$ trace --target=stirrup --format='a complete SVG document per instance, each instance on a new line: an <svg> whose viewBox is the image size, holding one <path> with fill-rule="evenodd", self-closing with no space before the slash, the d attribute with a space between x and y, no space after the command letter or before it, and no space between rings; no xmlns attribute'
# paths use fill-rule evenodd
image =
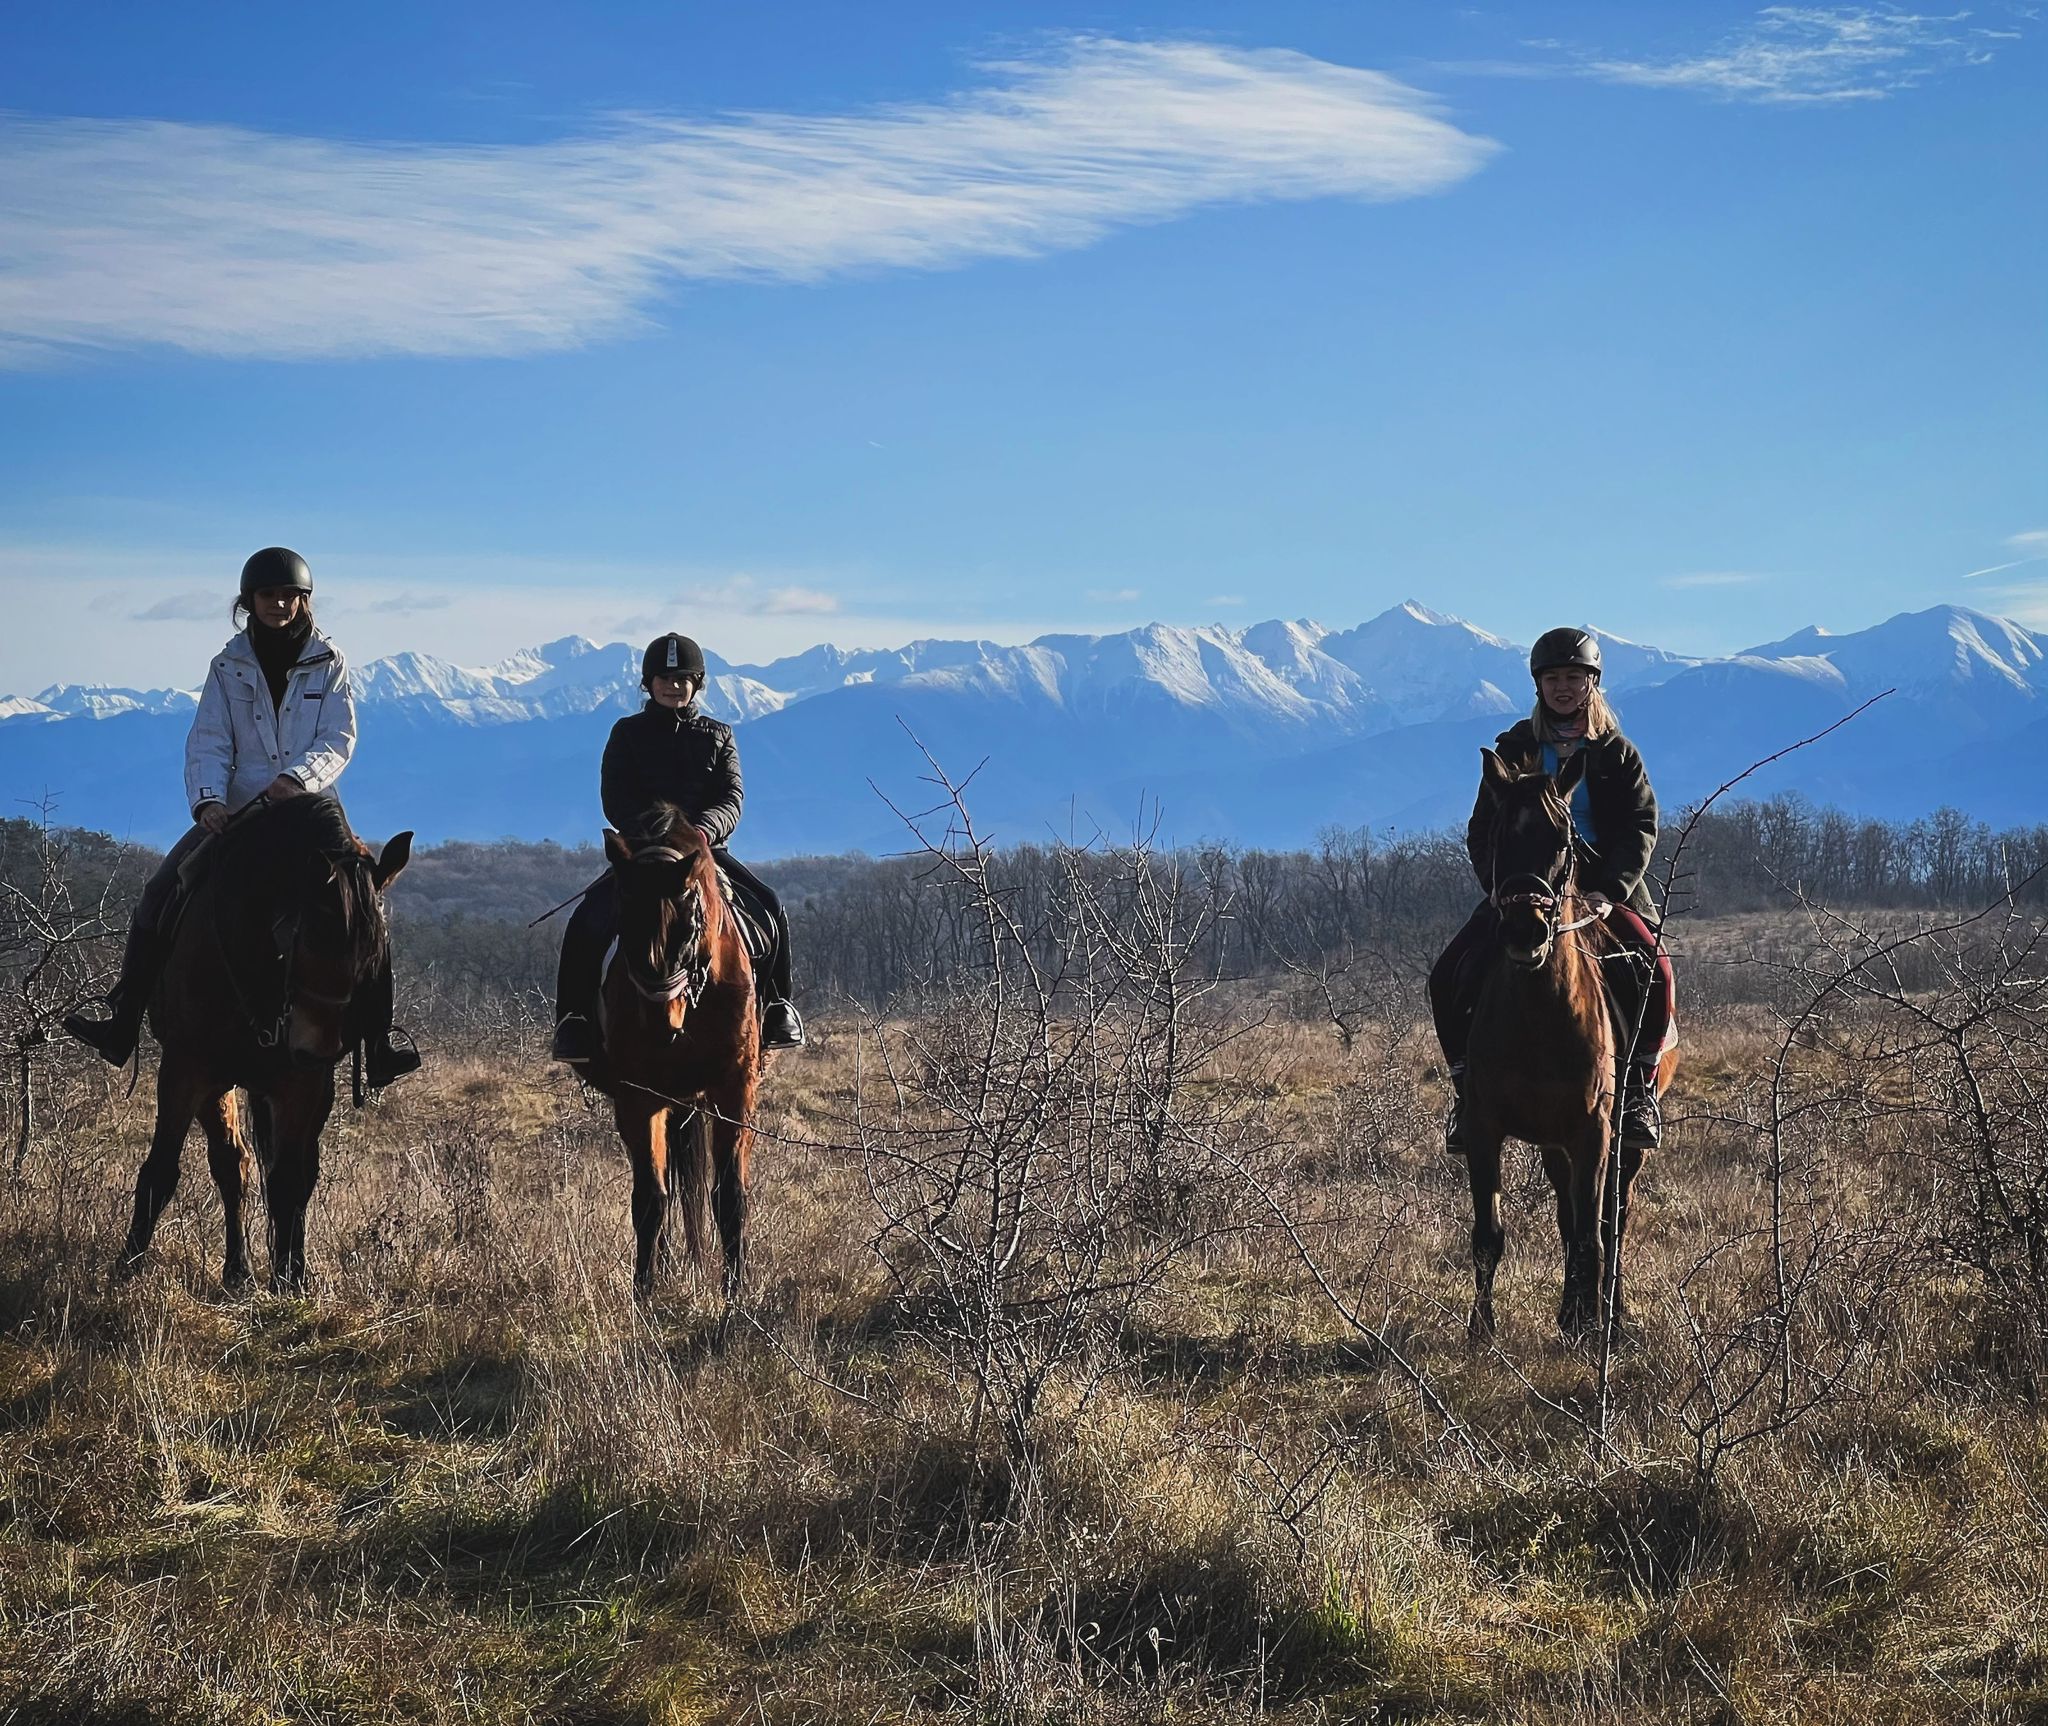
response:
<svg viewBox="0 0 2048 1726"><path fill-rule="evenodd" d="M552 1060L580 1066L594 1061L597 1054L597 1039L592 1021L584 1015L570 1014L560 1019L555 1028L549 1056Z"/></svg>
<svg viewBox="0 0 2048 1726"><path fill-rule="evenodd" d="M419 1069L424 1060L411 1035L402 1028L392 1027L380 1038L363 1040L363 1068L365 1081L371 1088L380 1089Z"/></svg>
<svg viewBox="0 0 2048 1726"><path fill-rule="evenodd" d="M1654 1080L1628 1084L1624 1089L1618 1136L1623 1149L1649 1150L1657 1148L1661 1142L1662 1118L1661 1104Z"/></svg>

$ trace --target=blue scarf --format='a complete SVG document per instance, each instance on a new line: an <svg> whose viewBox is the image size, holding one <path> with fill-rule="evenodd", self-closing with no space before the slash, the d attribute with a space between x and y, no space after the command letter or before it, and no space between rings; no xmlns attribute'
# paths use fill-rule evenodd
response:
<svg viewBox="0 0 2048 1726"><path fill-rule="evenodd" d="M1581 841L1589 847L1597 850L1597 840L1591 817L1588 776L1582 776L1572 793L1569 806L1574 827ZM1555 743L1546 741L1541 745L1543 764L1546 772L1554 778L1560 770L1564 758ZM1587 746L1582 740L1577 747L1582 750Z"/></svg>

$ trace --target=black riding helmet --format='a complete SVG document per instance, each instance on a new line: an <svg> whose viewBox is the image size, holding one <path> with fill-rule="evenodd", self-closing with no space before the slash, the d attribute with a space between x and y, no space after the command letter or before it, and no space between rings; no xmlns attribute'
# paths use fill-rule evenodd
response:
<svg viewBox="0 0 2048 1726"><path fill-rule="evenodd" d="M1602 675L1602 655L1597 639L1587 631L1571 627L1562 627L1545 632L1532 646L1529 662L1532 679L1539 679L1546 670L1573 668L1586 670L1597 684Z"/></svg>
<svg viewBox="0 0 2048 1726"><path fill-rule="evenodd" d="M249 557L242 568L240 579L240 598L244 604L250 603L259 591L275 588L290 588L310 595L314 588L309 566L298 553L285 547L273 546L258 551Z"/></svg>
<svg viewBox="0 0 2048 1726"><path fill-rule="evenodd" d="M706 665L702 649L692 638L671 632L649 643L643 655L642 668L642 686L647 689L656 673L693 676L701 683L706 678Z"/></svg>

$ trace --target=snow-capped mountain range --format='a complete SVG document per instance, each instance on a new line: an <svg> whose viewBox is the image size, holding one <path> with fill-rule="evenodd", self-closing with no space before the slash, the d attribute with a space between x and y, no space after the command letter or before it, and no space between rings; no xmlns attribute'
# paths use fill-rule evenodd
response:
<svg viewBox="0 0 2048 1726"><path fill-rule="evenodd" d="M1151 625L1116 635L1051 635L1022 646L941 639L858 653L825 644L763 666L709 660L705 708L739 727L750 797L738 849L759 856L903 846L908 835L890 805L914 811L931 801L920 744L956 775L980 766L971 800L978 821L1000 839L1129 831L1156 804L1166 837L1299 844L1329 825L1408 829L1459 822L1470 804L1478 747L1530 704L1526 648L1410 601L1347 630L1278 619L1240 628ZM2040 762L2048 737L2048 643L2015 623L1945 606L1839 636L1814 628L1725 659L1698 660L1602 635L1607 688L1673 807L1888 689L1896 692L1853 726L1746 784L1760 795L1790 789L1864 814L1917 815L1949 802L1996 824L2048 820ZM425 837L582 839L597 832L596 763L608 725L640 704L637 646L567 637L479 669L409 652L357 668L362 743L341 789L366 834L409 825ZM0 792L17 802L53 796L63 820L161 844L184 828L179 761L195 692L67 685L0 700Z"/></svg>

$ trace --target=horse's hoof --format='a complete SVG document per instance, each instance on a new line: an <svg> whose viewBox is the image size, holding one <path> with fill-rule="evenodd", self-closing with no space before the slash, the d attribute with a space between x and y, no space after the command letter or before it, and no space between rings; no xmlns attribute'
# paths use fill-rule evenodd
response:
<svg viewBox="0 0 2048 1726"><path fill-rule="evenodd" d="M231 1298L241 1298L250 1292L254 1281L252 1273L246 1265L238 1266L231 1265L224 1268L221 1280L224 1293Z"/></svg>
<svg viewBox="0 0 2048 1726"><path fill-rule="evenodd" d="M141 1271L144 1265L146 1249L129 1248L124 1250L118 1255L111 1268L111 1279L117 1284L123 1284L133 1280Z"/></svg>
<svg viewBox="0 0 2048 1726"><path fill-rule="evenodd" d="M1569 1303L1559 1309L1558 1325L1561 1336L1567 1343L1578 1344L1598 1336L1601 1327L1597 1310L1580 1303Z"/></svg>
<svg viewBox="0 0 2048 1726"><path fill-rule="evenodd" d="M1489 1345L1495 1340L1497 1327L1492 1309L1490 1305L1475 1306L1468 1320L1468 1339L1471 1343L1482 1346Z"/></svg>

